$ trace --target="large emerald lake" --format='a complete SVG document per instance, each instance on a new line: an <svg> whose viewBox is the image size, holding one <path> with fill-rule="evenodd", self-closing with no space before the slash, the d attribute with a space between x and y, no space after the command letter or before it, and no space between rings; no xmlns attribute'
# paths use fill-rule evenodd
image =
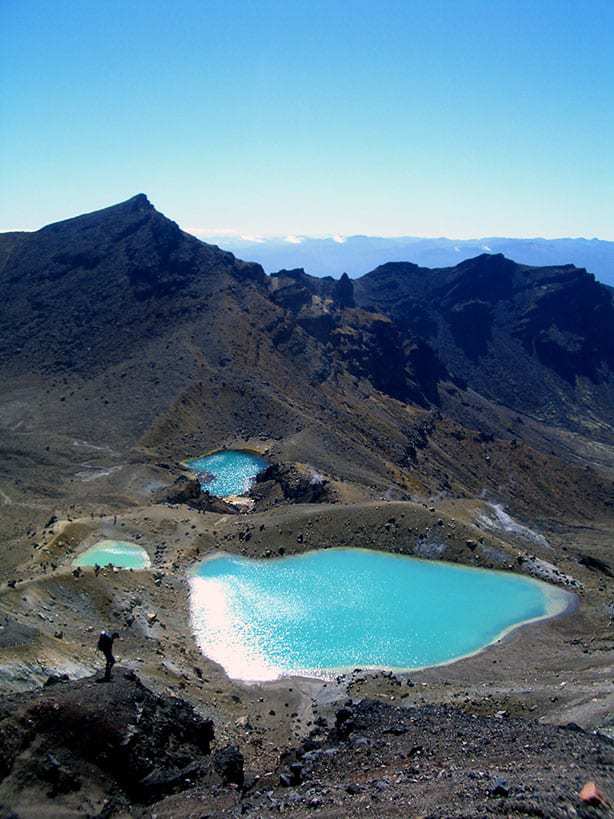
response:
<svg viewBox="0 0 614 819"><path fill-rule="evenodd" d="M289 674L325 676L357 667L411 669L445 663L480 650L517 625L562 613L573 598L569 593L544 583L511 573L491 571L361 549L332 549L312 551L302 555L268 560L254 560L225 554L206 559L191 578L190 608L194 634L203 653L223 666L229 677L247 680L266 680Z"/></svg>

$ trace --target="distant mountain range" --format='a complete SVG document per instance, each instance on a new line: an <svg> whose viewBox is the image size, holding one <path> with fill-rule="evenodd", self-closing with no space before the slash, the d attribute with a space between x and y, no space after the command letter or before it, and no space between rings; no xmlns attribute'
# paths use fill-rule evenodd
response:
<svg viewBox="0 0 614 819"><path fill-rule="evenodd" d="M500 253L520 263L536 266L550 266L570 263L585 268L603 283L614 286L614 242L597 239L574 238L542 239L489 238L462 240L442 238L356 236L323 238L305 237L270 238L259 240L229 236L208 236L206 241L212 241L233 252L239 257L260 263L268 273L281 269L301 267L311 274L318 276L329 275L338 276L345 272L352 278L358 277L387 262L403 261L434 268L454 266L465 259L488 253Z"/></svg>

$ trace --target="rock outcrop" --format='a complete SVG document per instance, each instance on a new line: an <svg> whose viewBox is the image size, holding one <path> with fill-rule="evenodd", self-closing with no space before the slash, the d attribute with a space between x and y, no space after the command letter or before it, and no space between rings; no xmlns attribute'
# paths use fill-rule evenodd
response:
<svg viewBox="0 0 614 819"><path fill-rule="evenodd" d="M221 499L212 495L202 488L198 479L180 475L171 486L157 493L156 503L184 504L204 512L216 512L220 514L236 514L239 509Z"/></svg>
<svg viewBox="0 0 614 819"><path fill-rule="evenodd" d="M210 750L214 735L213 722L202 718L184 701L158 695L146 688L132 672L116 667L111 683L106 683L97 678L87 678L77 681L55 680L53 684L26 695L6 697L0 701L0 803L19 805L26 800L63 799L74 793L76 802L87 799L87 791L99 792L119 803L136 802L147 803L191 786L196 779L219 781L211 763Z"/></svg>
<svg viewBox="0 0 614 819"><path fill-rule="evenodd" d="M264 508L282 500L292 503L311 503L334 502L335 496L328 480L323 476L312 469L303 465L273 463L257 476L256 481L250 492L251 497L255 500L259 508Z"/></svg>

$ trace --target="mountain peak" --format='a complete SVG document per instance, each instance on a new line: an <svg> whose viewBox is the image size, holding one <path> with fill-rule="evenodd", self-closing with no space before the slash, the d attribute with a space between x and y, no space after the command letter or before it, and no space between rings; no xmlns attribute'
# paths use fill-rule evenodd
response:
<svg viewBox="0 0 614 819"><path fill-rule="evenodd" d="M126 200L110 208L128 208L139 212L156 211L156 209L145 193L139 193Z"/></svg>
<svg viewBox="0 0 614 819"><path fill-rule="evenodd" d="M106 214L111 214L119 212L139 213L156 212L156 209L149 199L146 194L141 192L123 201L85 215Z"/></svg>
<svg viewBox="0 0 614 819"><path fill-rule="evenodd" d="M516 265L516 263L508 258L502 253L489 253L485 252L473 257L465 259L456 265L457 268L465 268L486 267L495 268L504 264L508 266L511 265Z"/></svg>
<svg viewBox="0 0 614 819"><path fill-rule="evenodd" d="M153 206L145 193L139 193L130 198L127 202L132 202L135 204L153 207Z"/></svg>

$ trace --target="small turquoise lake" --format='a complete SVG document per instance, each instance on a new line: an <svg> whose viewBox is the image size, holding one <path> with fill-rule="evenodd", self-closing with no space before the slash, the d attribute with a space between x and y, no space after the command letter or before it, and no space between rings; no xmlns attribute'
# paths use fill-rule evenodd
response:
<svg viewBox="0 0 614 819"><path fill-rule="evenodd" d="M110 564L119 568L130 569L145 569L151 566L150 558L144 548L137 544L128 542L111 540L103 540L86 550L73 561L73 565L82 567L98 565L104 567Z"/></svg>
<svg viewBox="0 0 614 819"><path fill-rule="evenodd" d="M232 495L243 495L248 493L257 475L268 467L268 461L258 454L241 450L223 450L210 455L188 461L186 465L196 473L203 489L218 497L226 497Z"/></svg>
<svg viewBox="0 0 614 819"><path fill-rule="evenodd" d="M203 561L191 579L190 609L195 638L204 654L220 664L231 678L255 681L274 679L284 675L328 676L357 667L368 668L413 669L445 663L480 650L519 624L563 613L573 598L569 593L539 581L509 573L491 571L361 549L332 548L273 560L255 560L223 554Z"/></svg>

